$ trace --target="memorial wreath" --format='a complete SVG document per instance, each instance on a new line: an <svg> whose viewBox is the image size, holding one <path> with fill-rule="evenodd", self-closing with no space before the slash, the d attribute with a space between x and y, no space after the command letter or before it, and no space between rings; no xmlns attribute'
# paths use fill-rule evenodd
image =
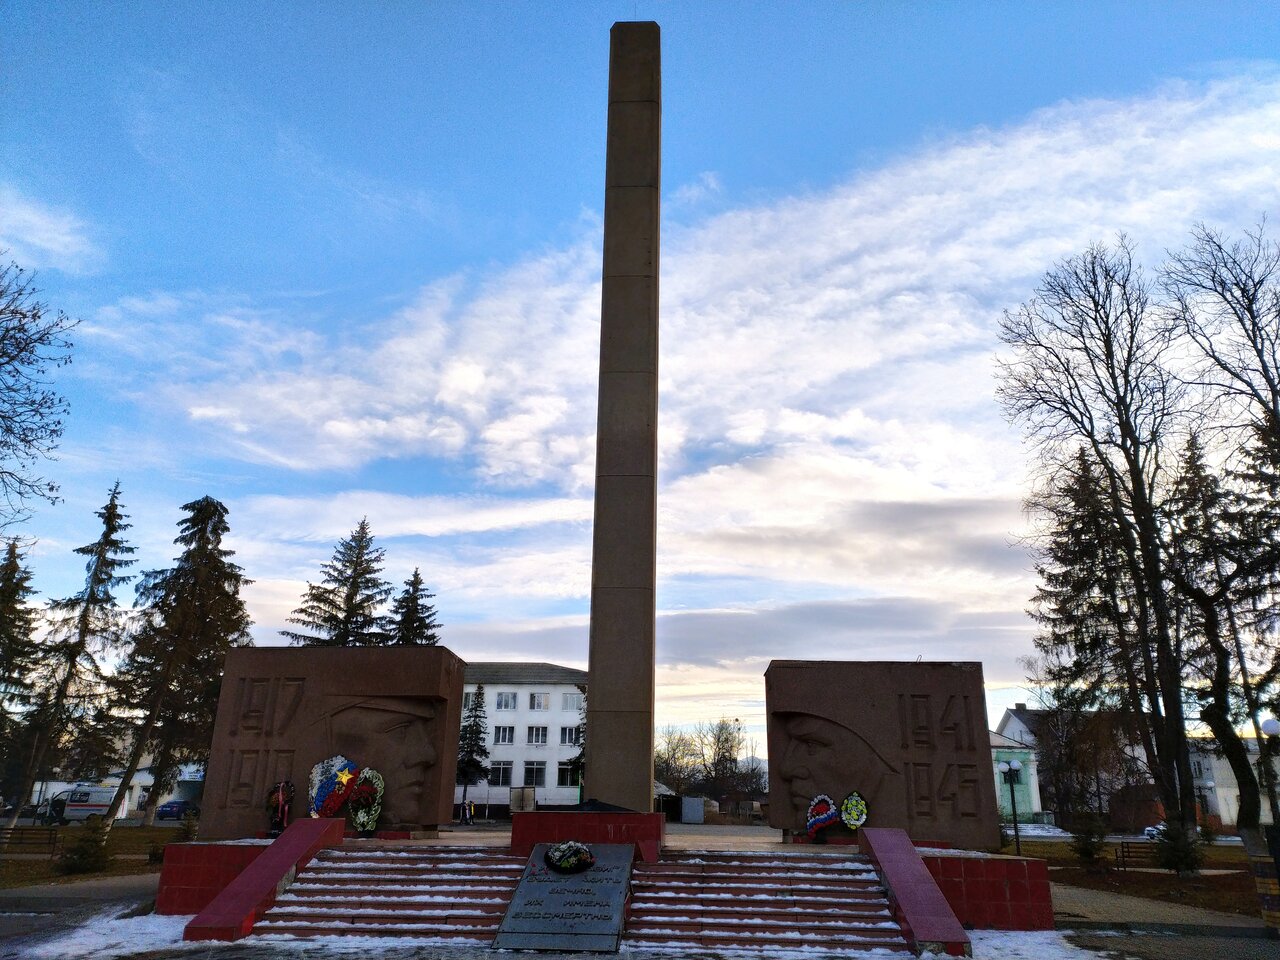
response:
<svg viewBox="0 0 1280 960"><path fill-rule="evenodd" d="M314 765L310 775L310 798L309 811L311 817L336 817L345 804L350 811L353 826L359 833L371 833L375 830L385 786L382 776L374 769L367 767L362 768L342 755L337 755Z"/></svg>
<svg viewBox="0 0 1280 960"><path fill-rule="evenodd" d="M865 801L858 792L854 791L849 794L841 804L840 813L840 819L850 830L855 830L866 822L868 814L868 808Z"/></svg>
<svg viewBox="0 0 1280 960"><path fill-rule="evenodd" d="M545 864L555 872L567 874L582 872L595 864L595 859L588 846L580 842L571 840L558 843L549 848L544 857Z"/></svg>
<svg viewBox="0 0 1280 960"><path fill-rule="evenodd" d="M824 794L812 798L808 808L806 820L806 827L808 835L812 838L816 838L820 831L838 822L840 818L840 813L831 797Z"/></svg>

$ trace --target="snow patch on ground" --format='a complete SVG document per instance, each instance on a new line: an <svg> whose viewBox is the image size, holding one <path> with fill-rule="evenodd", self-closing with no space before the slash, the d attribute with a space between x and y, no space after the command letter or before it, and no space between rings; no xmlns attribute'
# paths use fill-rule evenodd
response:
<svg viewBox="0 0 1280 960"><path fill-rule="evenodd" d="M114 919L106 912L59 937L28 949L26 956L32 960L112 960L157 950L187 950L216 958L222 945L209 942L183 943L182 930L192 917L151 915L126 919ZM1064 931L1017 932L975 931L971 935L975 960L1097 960L1097 954L1066 942ZM439 944L473 955L485 947L431 936L389 938L373 936L357 936L297 938L277 934L255 936L241 943L278 943L321 947L327 957L367 957L393 951L402 957L404 948L412 945ZM770 943L767 955L771 960L811 960L816 956L832 956L831 950L797 948ZM623 943L622 953L690 954L688 945L671 945ZM708 953L746 958L760 958L760 951L718 948ZM903 954L876 950L858 956L891 956L902 960Z"/></svg>
<svg viewBox="0 0 1280 960"><path fill-rule="evenodd" d="M1023 837L1068 838L1072 835L1069 832L1051 824L1038 824L1018 823L1018 833ZM1008 828L1012 833L1011 824Z"/></svg>
<svg viewBox="0 0 1280 960"><path fill-rule="evenodd" d="M1098 954L1066 942L1065 935L1071 931L1043 931L1021 932L995 931L970 931L974 960L1098 960Z"/></svg>
<svg viewBox="0 0 1280 960"><path fill-rule="evenodd" d="M182 932L192 916L167 916L151 915L126 919L112 919L108 912L92 918L82 925L57 938L29 948L26 956L33 960L107 960L165 948L208 948L208 943L183 943Z"/></svg>

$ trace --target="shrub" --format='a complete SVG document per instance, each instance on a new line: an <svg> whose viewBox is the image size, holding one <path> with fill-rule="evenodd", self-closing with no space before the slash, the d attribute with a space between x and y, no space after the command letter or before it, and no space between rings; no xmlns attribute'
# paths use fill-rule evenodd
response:
<svg viewBox="0 0 1280 960"><path fill-rule="evenodd" d="M1200 829L1200 839L1203 844L1207 845L1212 844L1219 839L1219 833L1210 819L1206 817Z"/></svg>
<svg viewBox="0 0 1280 960"><path fill-rule="evenodd" d="M1103 818L1095 814L1084 814L1074 818L1070 848L1086 869L1097 869L1105 867L1107 825Z"/></svg>
<svg viewBox="0 0 1280 960"><path fill-rule="evenodd" d="M164 847L157 842L153 842L148 849L147 858L149 864L162 864L164 857Z"/></svg>
<svg viewBox="0 0 1280 960"><path fill-rule="evenodd" d="M1157 834L1155 841L1155 860L1158 865L1181 875L1197 873L1204 858L1204 851L1198 840L1174 824L1169 824Z"/></svg>
<svg viewBox="0 0 1280 960"><path fill-rule="evenodd" d="M107 852L105 845L108 834L103 820L100 816L94 815L89 817L75 839L58 859L55 864L56 871L63 874L93 873L105 871L110 863L110 856Z"/></svg>
<svg viewBox="0 0 1280 960"><path fill-rule="evenodd" d="M189 812L184 815L179 833L178 842L195 842L198 838L198 818L194 813Z"/></svg>

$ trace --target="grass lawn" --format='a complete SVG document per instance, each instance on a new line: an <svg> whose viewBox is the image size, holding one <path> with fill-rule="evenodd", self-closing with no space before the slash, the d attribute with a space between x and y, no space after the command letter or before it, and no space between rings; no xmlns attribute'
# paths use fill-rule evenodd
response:
<svg viewBox="0 0 1280 960"><path fill-rule="evenodd" d="M0 857L0 889L4 889L44 883L67 883L94 877L159 872L159 864L149 864L145 858L153 845L179 841L182 830L165 827L116 826L110 831L107 847L113 858L108 868L104 872L89 874L61 875L54 871L54 858L16 858ZM56 828L60 834L61 848L65 849L76 840L83 828L76 824Z"/></svg>
<svg viewBox="0 0 1280 960"><path fill-rule="evenodd" d="M1247 858L1241 845L1215 845L1206 848L1205 869L1235 871L1229 874L1183 878L1167 872L1153 873L1110 869L1105 872L1088 872L1081 868L1066 841L1036 841L1022 842L1023 855L1047 860L1051 868L1050 879L1054 882L1243 915L1258 916L1260 909ZM1114 867L1114 856L1108 853L1108 866ZM1007 854L1015 853L1010 845L1002 851Z"/></svg>
<svg viewBox="0 0 1280 960"><path fill-rule="evenodd" d="M99 877L160 872L160 865L148 863L145 859L117 859L112 860L108 868L102 872L87 874L64 875L54 872L53 859L25 860L0 859L0 889L6 889L46 883L71 883Z"/></svg>

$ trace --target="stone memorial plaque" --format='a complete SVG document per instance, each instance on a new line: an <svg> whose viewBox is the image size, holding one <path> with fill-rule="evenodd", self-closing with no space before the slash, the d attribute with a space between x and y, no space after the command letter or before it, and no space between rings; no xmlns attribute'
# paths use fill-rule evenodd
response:
<svg viewBox="0 0 1280 960"><path fill-rule="evenodd" d="M836 805L855 790L866 801L868 827L901 827L914 839L977 849L999 849L999 826L981 666L979 662L772 661L766 672L771 826L805 834L808 804L817 795L829 796Z"/></svg>
<svg viewBox="0 0 1280 960"><path fill-rule="evenodd" d="M596 862L589 870L574 874L558 874L545 865L544 855L552 845L543 843L534 848L494 942L492 948L555 951L617 952L624 919L624 910L634 852L633 845L590 845Z"/></svg>

